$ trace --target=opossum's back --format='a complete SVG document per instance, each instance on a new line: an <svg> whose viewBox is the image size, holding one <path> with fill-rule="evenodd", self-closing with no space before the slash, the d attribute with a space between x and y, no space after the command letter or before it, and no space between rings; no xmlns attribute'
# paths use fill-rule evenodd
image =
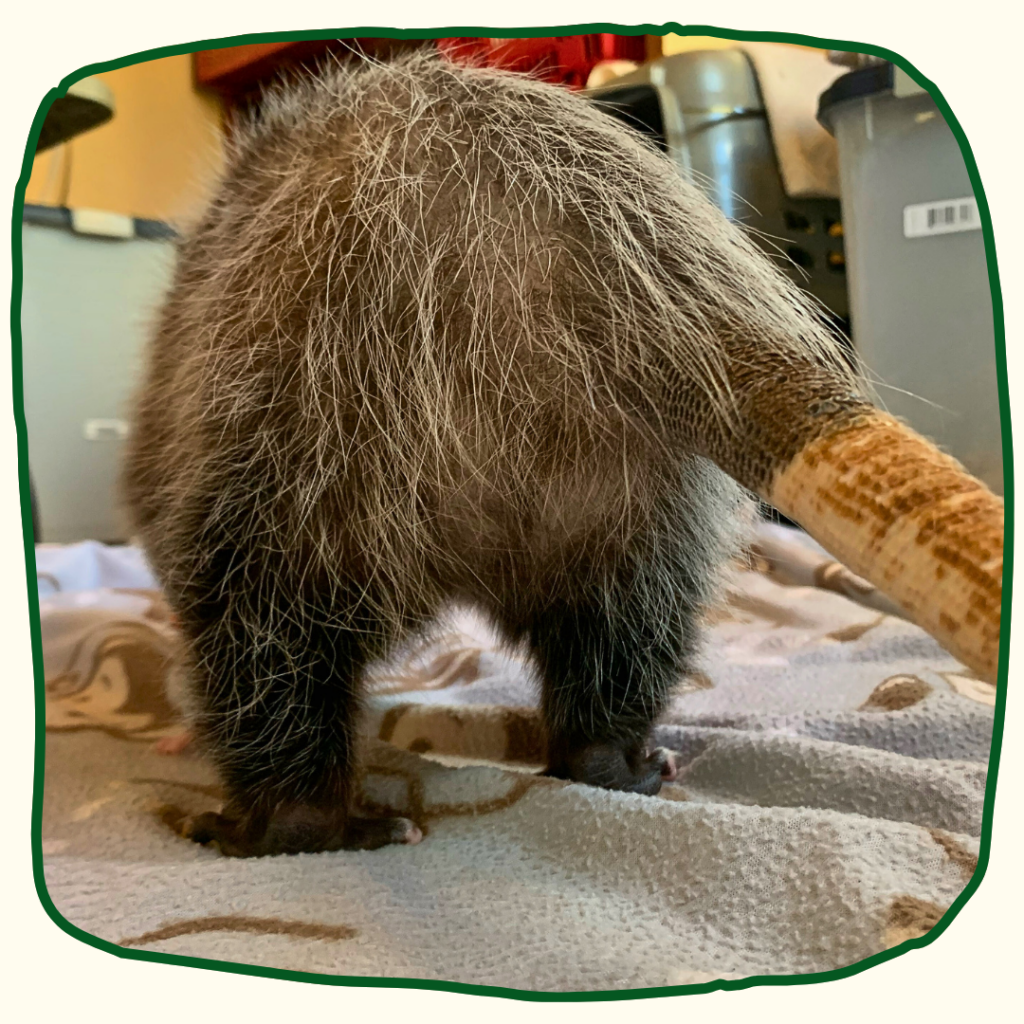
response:
<svg viewBox="0 0 1024 1024"><path fill-rule="evenodd" d="M536 426L543 423L565 444L593 445L604 432L618 433L625 406L645 400L624 345L608 350L622 326L604 309L587 308L603 242L591 223L599 208L558 209L565 194L578 204L595 176L578 168L590 132L607 153L611 139L626 157L648 161L583 104L536 83L450 69L436 61L416 60L403 67L334 74L271 102L264 121L242 140L225 181L204 221L182 248L177 280L168 304L154 362L174 400L179 426L214 436L273 440L276 431L320 454L356 437L345 449L353 457L370 434L387 440L393 465L415 458L422 468L424 438L434 444L436 458L469 458L475 465L537 445ZM477 437L468 445L466 422L473 422Z"/></svg>
<svg viewBox="0 0 1024 1024"><path fill-rule="evenodd" d="M182 245L178 271L151 354L149 381L141 397L128 475L138 518L173 515L204 492L209 515L232 513L245 528L256 518L282 535L325 535L359 521L358 549L397 551L396 530L411 553L446 547L465 549L467 562L483 549L515 548L558 561L563 543L626 536L665 511L666 490L691 490L683 501L697 548L714 549L715 518L735 497L711 466L681 469L657 435L658 357L681 344L687 309L685 247L672 232L688 212L687 231L706 235L720 223L668 164L577 98L538 83L417 59L398 66L334 73L269 101L263 120L240 140L223 184L202 223Z"/></svg>
<svg viewBox="0 0 1024 1024"><path fill-rule="evenodd" d="M566 91L506 74L457 68L437 59L419 57L389 65L335 70L268 99L260 121L242 135L221 191L197 233L184 247L171 320L191 325L185 348L215 378L231 413L251 404L292 397L316 420L333 400L342 417L360 415L367 401L418 410L429 400L454 417L458 401L491 402L499 418L542 402L570 417L583 404L599 418L606 407L654 421L665 380L722 405L721 339L740 338L755 349L824 343L793 289L671 164L609 118Z"/></svg>
<svg viewBox="0 0 1024 1024"><path fill-rule="evenodd" d="M393 368L373 365L385 348L410 375L429 373L442 356L453 362L514 355L518 364L534 359L534 375L562 357L583 363L585 348L616 343L620 360L636 337L652 285L637 268L639 286L621 302L610 293L623 287L623 266L664 258L652 240L667 197L692 205L698 219L706 210L668 164L576 97L516 76L457 69L437 60L419 58L390 66L334 72L268 100L262 120L240 139L222 188L202 225L182 251L183 268L175 299L196 326L212 325L219 360L232 345L303 358L306 373L319 367L325 347L350 374ZM635 251L622 253L623 238Z"/></svg>

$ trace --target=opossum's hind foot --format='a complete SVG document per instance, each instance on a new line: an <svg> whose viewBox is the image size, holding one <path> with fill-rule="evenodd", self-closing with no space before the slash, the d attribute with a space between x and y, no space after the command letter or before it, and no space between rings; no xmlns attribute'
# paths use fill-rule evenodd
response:
<svg viewBox="0 0 1024 1024"><path fill-rule="evenodd" d="M608 789L657 796L664 781L672 781L678 776L674 755L665 748L655 748L651 753L642 748L627 749L612 743L593 743L565 750L548 768L546 775Z"/></svg>
<svg viewBox="0 0 1024 1024"><path fill-rule="evenodd" d="M422 831L409 819L398 817L373 819L355 817L302 804L290 804L277 808L268 818L247 814L231 817L209 811L183 823L181 833L199 844L215 844L222 854L233 857L252 857L345 850L372 850L391 844L417 844L422 838Z"/></svg>
<svg viewBox="0 0 1024 1024"><path fill-rule="evenodd" d="M661 769L661 774L663 781L671 782L675 781L678 775L678 769L675 758L675 754L666 748L655 748L654 755L660 754L663 758Z"/></svg>
<svg viewBox="0 0 1024 1024"><path fill-rule="evenodd" d="M349 818L344 849L359 849L372 850L385 845L394 844L416 845L424 838L422 832L411 820L401 817L381 818Z"/></svg>

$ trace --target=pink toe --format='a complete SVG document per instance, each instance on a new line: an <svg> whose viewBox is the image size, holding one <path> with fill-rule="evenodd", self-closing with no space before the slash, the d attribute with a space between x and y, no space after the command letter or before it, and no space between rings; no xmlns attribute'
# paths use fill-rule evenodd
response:
<svg viewBox="0 0 1024 1024"><path fill-rule="evenodd" d="M190 746L192 738L190 733L186 732L170 736L164 737L156 741L155 745L155 750L159 753L169 755L176 755L181 753Z"/></svg>

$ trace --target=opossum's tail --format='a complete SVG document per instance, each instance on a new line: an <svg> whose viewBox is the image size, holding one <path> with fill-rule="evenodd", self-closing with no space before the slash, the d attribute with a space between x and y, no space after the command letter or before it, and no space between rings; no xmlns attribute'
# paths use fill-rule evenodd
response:
<svg viewBox="0 0 1024 1024"><path fill-rule="evenodd" d="M731 476L797 521L850 567L876 585L984 679L996 677L1000 633L1003 503L953 460L902 424L876 409L807 300L670 165L577 98L534 82L418 59L378 69L324 77L303 93L283 92L266 105L262 122L239 142L239 157L294 125L306 126L297 137L335 138L327 129L340 110L351 123L344 153L352 165L347 204L364 215L385 275L362 282L353 263L347 295L407 295L418 316L416 359L442 346L429 315L440 309L439 323L454 323L464 309L457 340L459 359L475 367L474 396L493 389L495 340L508 364L565 368L544 385L568 409L612 401L665 429L664 436L710 458ZM367 337L393 337L391 320L372 321L362 301L343 320L367 325ZM418 407L437 409L435 373ZM536 406L538 383L524 376L522 390ZM454 427L444 444L457 447L463 441ZM509 476L521 465L509 456Z"/></svg>
<svg viewBox="0 0 1024 1024"><path fill-rule="evenodd" d="M687 406L674 411L668 398L666 420L700 452L712 459L731 476L802 526L837 558L875 585L985 681L997 680L1001 620L1004 502L952 458L898 420L878 410L851 386L848 378L811 359L779 359L777 354L750 346L727 349L724 374L733 406L729 421L701 409L691 396Z"/></svg>
<svg viewBox="0 0 1024 1024"><path fill-rule="evenodd" d="M895 600L916 622L986 681L997 681L1001 617L1004 514L1004 502L954 460L894 418L873 409L835 422L825 421L787 463L775 466L769 476L745 482L788 516L801 523L828 550Z"/></svg>
<svg viewBox="0 0 1024 1024"><path fill-rule="evenodd" d="M1004 502L954 460L900 421L874 407L841 376L813 359L780 361L770 352L732 350L724 366L734 404L731 421L682 409L677 429L692 431L691 443L742 484L798 523L835 556L894 600L910 617L987 682L997 681L1001 622Z"/></svg>

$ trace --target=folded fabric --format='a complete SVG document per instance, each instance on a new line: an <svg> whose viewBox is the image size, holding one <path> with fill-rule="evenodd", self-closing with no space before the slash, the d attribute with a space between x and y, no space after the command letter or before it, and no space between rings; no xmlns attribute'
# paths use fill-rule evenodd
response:
<svg viewBox="0 0 1024 1024"><path fill-rule="evenodd" d="M60 914L91 934L126 947L294 970L368 977L412 978L545 991L615 990L832 970L928 932L963 889L976 868L995 695L915 626L822 586L791 585L791 579L834 580L830 558L797 533L764 528L773 555L736 568L709 619L702 662L681 684L653 738L676 752L680 777L656 798L614 793L544 778L537 681L521 651L503 649L472 609L450 609L438 631L370 672L360 801L365 811L410 814L426 833L418 847L238 861L180 839L173 827L184 816L217 807L223 794L211 765L199 754L161 756L153 739L181 729L172 685L176 635L159 593L109 588L57 594L41 601L48 729L42 836L46 886Z"/></svg>

